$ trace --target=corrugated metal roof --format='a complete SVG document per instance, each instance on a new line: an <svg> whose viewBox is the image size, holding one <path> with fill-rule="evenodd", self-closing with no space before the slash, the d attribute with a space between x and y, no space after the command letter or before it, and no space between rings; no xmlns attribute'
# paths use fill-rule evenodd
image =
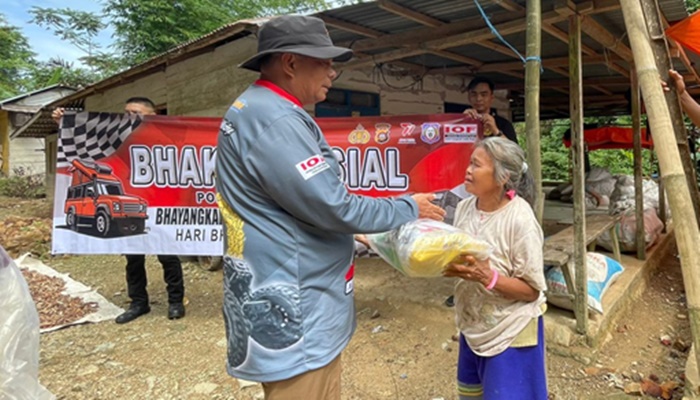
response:
<svg viewBox="0 0 700 400"><path fill-rule="evenodd" d="M20 94L11 98L3 99L5 100L0 101L0 106L15 103L23 99L39 94L49 91L57 89L63 89L75 91L77 89L61 84L55 84L50 86L39 89L29 92Z"/></svg>
<svg viewBox="0 0 700 400"><path fill-rule="evenodd" d="M427 27L407 17L381 8L379 2L373 1L320 12L316 15L342 22L336 27L332 20L328 21L329 33L334 41L353 44L359 41L367 41L368 37L359 32L355 32L344 29L343 24L349 24L388 35L392 35L415 31L425 32L425 38L415 34L413 41L397 45L410 46L421 46L434 28ZM268 19L259 19L233 22L197 39L182 44L171 50L129 70L91 86L70 99L88 96L90 92L121 84L124 77L135 78L186 58L188 53L198 51L204 46L215 46L249 34ZM465 20L476 29L484 29L486 25L472 0L391 0L397 5L429 17L435 20L463 25ZM515 57L474 44L445 48L448 52L475 59L487 64L518 61ZM605 27L613 35L628 45L623 17L619 9L593 15L593 19ZM436 69L435 73L439 73L438 69L466 65L452 59L426 53L405 58L400 60ZM568 53L568 44L542 31L542 59L566 57ZM519 13L505 10L497 1L478 0L487 15L496 20L516 19ZM683 0L659 0L661 8L669 21L677 21L687 16ZM584 69L584 82L587 78L616 75L604 64L585 64ZM508 73L489 72L485 74L498 83L506 85L524 82ZM581 42L601 55L617 59L601 44L584 34ZM523 17L523 31L504 36L524 55L525 41L524 27L526 22ZM543 83L552 80L559 82L567 78L546 69L541 78ZM543 14L551 14L556 0L542 0ZM365 51L366 54L379 54L396 49L389 47ZM564 33L569 29L565 19L553 24ZM510 3L525 7L526 0L515 0ZM590 3L590 0L572 0L575 5ZM616 93L625 88L612 85L610 90ZM554 91L551 96L559 95L563 101L567 100L564 94ZM627 63L617 60L617 64L628 68ZM684 67L674 60L678 68L684 72ZM692 60L699 61L697 56L689 54ZM495 39L490 39L494 43L504 45ZM446 39L442 36L435 39Z"/></svg>

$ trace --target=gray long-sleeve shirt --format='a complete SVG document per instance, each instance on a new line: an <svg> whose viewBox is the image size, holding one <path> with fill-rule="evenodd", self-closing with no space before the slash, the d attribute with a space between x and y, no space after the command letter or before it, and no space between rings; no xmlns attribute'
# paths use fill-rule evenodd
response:
<svg viewBox="0 0 700 400"><path fill-rule="evenodd" d="M350 194L340 179L340 167L318 126L293 97L267 82L259 81L246 90L233 104L224 117L218 140L216 172L220 206L225 226L224 312L228 339L228 370L231 375L245 379L266 382L286 379L327 365L347 346L355 327L353 292L353 233L386 231L417 218L417 204L409 197L376 199Z"/></svg>

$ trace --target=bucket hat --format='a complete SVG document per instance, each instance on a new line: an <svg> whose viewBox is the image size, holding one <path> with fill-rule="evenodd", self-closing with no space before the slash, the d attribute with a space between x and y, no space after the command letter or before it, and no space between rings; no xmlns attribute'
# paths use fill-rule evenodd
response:
<svg viewBox="0 0 700 400"><path fill-rule="evenodd" d="M242 63L239 67L259 72L261 61L265 56L276 53L293 53L319 59L331 59L335 61L348 61L352 56L352 50L347 48L334 46L323 21L316 17L307 16L289 15L274 18L262 25L258 33L258 53Z"/></svg>

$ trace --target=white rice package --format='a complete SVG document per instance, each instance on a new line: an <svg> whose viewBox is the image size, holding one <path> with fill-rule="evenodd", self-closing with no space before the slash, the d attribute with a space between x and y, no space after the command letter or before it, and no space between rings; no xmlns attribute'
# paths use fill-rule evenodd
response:
<svg viewBox="0 0 700 400"><path fill-rule="evenodd" d="M397 229L383 233L366 235L371 247L382 259L409 277L436 277L441 276L443 269L451 262L463 254L471 255L479 259L487 258L491 252L490 246L485 242L472 237L462 230L444 223L428 219L420 219L401 226Z"/></svg>

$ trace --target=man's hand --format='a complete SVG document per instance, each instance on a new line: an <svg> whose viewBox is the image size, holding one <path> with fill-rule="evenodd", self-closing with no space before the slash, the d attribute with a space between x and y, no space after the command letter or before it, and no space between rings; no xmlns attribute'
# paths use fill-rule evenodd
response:
<svg viewBox="0 0 700 400"><path fill-rule="evenodd" d="M686 89L685 85L684 80L681 74L671 68L669 71L669 76L674 85L679 96L683 94ZM670 89L667 82L663 81L661 83L663 88L667 93Z"/></svg>
<svg viewBox="0 0 700 400"><path fill-rule="evenodd" d="M481 121L483 125L485 136L499 135L499 130L496 124L495 119L492 115L488 114L479 114L475 109L471 108L466 110L462 113L466 116L472 119L476 119Z"/></svg>
<svg viewBox="0 0 700 400"><path fill-rule="evenodd" d="M471 108L464 110L463 114L472 119L476 119L480 120L481 119L480 115L475 109Z"/></svg>
<svg viewBox="0 0 700 400"><path fill-rule="evenodd" d="M427 218L439 221L443 220L446 213L444 209L432 203L432 201L436 198L435 194L431 193L420 193L412 196L412 197L417 204L419 212L419 218Z"/></svg>
<svg viewBox="0 0 700 400"><path fill-rule="evenodd" d="M499 130L496 124L495 119L492 115L488 114L481 114L481 118L484 128L485 136L498 136Z"/></svg>
<svg viewBox="0 0 700 400"><path fill-rule="evenodd" d="M54 109L51 116L54 121L58 124L60 124L60 121L64 114L64 108L59 108L61 107Z"/></svg>

